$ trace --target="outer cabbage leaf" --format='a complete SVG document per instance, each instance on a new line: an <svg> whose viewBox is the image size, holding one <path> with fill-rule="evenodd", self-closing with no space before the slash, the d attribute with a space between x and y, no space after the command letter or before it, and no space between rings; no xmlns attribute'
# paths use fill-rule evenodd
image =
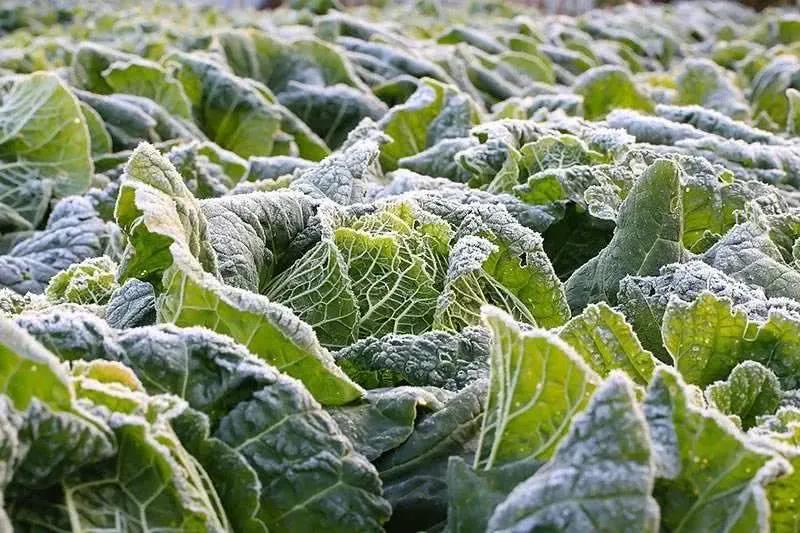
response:
<svg viewBox="0 0 800 533"><path fill-rule="evenodd" d="M633 81L628 73L619 67L608 65L588 70L576 79L573 87L573 91L584 98L583 105L585 117L589 119L603 118L610 110L617 108L624 108L647 111L653 111L653 104L647 95L643 94Z"/></svg>
<svg viewBox="0 0 800 533"><path fill-rule="evenodd" d="M782 407L773 415L759 418L759 425L750 430L748 434L759 440L759 444L764 444L781 454L791 463L792 471L767 484L766 491L770 506L769 524L772 531L792 531L797 526L799 518L796 503L796 496L800 479L800 453L797 448L800 443L800 411L795 407Z"/></svg>
<svg viewBox="0 0 800 533"><path fill-rule="evenodd" d="M290 263L296 253L302 253L305 249L294 250L293 243L307 232L316 203L305 195L283 191L272 193L262 193L242 195L231 195L205 201L200 204L201 217L207 221L207 229L205 239L217 258L217 264L220 277L225 284L253 292L263 291L273 277Z"/></svg>
<svg viewBox="0 0 800 533"><path fill-rule="evenodd" d="M241 345L229 338L202 328L177 328L169 324L121 331L111 329L99 319L88 314L50 313L23 317L19 322L63 359L88 358L110 359L122 362L133 370L149 394L170 393L183 398L191 408L205 414L184 413L177 425L181 439L209 473L232 520L239 525L251 519L277 531L291 531L300 519L305 527L375 528L388 517L388 508L380 496L380 485L374 469L356 452L334 422L302 385L254 357ZM232 480L219 461L242 474L243 478ZM252 507L246 508L237 497L245 497ZM281 446L291 442L302 442L303 446Z"/></svg>
<svg viewBox="0 0 800 533"><path fill-rule="evenodd" d="M603 300L615 305L620 281L627 275L644 275L655 274L661 266L681 260L685 253L682 246L683 220L682 197L678 166L672 161L659 159L650 166L635 184L621 206L614 235L607 247L571 275L565 286L567 297L573 312L580 311L588 304Z"/></svg>
<svg viewBox="0 0 800 533"><path fill-rule="evenodd" d="M89 105L81 100L80 105L89 132L91 155L95 157L107 154L113 151L112 144L112 139L100 114Z"/></svg>
<svg viewBox="0 0 800 533"><path fill-rule="evenodd" d="M4 473L0 491L5 491L7 483L23 491L45 489L85 466L104 460L115 452L115 442L109 428L77 402L76 392L69 377L54 356L22 329L6 319L0 319L0 388L3 392L2 401L5 421L12 422L3 429L8 439L7 446L17 445L16 449L5 449L11 455L3 465Z"/></svg>
<svg viewBox="0 0 800 533"><path fill-rule="evenodd" d="M334 149L340 147L345 141L349 133L365 118L377 120L384 116L388 110L385 104L369 93L363 92L346 85L337 85L329 87L319 87L296 82L290 82L288 89L278 94L278 101L305 122L327 145Z"/></svg>
<svg viewBox="0 0 800 533"><path fill-rule="evenodd" d="M311 196L329 199L339 204L346 205L357 203L361 203L365 200L368 184L371 180L380 151L380 143L372 140L358 140L342 151L332 154L315 166L303 171L292 181L291 188L302 191Z"/></svg>
<svg viewBox="0 0 800 533"><path fill-rule="evenodd" d="M632 325L643 345L663 360L669 359L663 345L661 333L662 321L667 304L673 296L687 302L695 301L705 290L717 296L727 298L737 305L767 300L761 288L749 286L700 261L693 260L686 263L666 265L657 276L628 276L621 281L617 299L623 312Z"/></svg>
<svg viewBox="0 0 800 533"><path fill-rule="evenodd" d="M645 417L637 403L633 384L620 373L614 373L596 391L585 411L576 416L568 433L549 462L527 480L518 485L496 509L489 522L488 531L532 531L542 529L565 531L638 531L654 533L659 530L659 507L652 495L656 471Z"/></svg>
<svg viewBox="0 0 800 533"><path fill-rule="evenodd" d="M622 369L638 385L647 385L657 364L656 360L651 353L642 347L635 333L622 314L602 302L587 306L582 313L569 321L559 332L559 336L577 351L595 372L604 377L616 369Z"/></svg>
<svg viewBox="0 0 800 533"><path fill-rule="evenodd" d="M774 58L759 71L753 80L749 97L754 117L766 116L769 120L763 125L768 126L774 125L775 129L781 129L786 125L789 108L789 102L785 95L786 90L791 87L797 88L797 77L800 72L800 62L797 58L790 55L784 54Z"/></svg>
<svg viewBox="0 0 800 533"><path fill-rule="evenodd" d="M794 389L800 385L797 375L799 365L797 347L800 342L800 317L794 309L770 305L766 310L766 317L754 316L751 320L745 308L733 305L730 300L705 292L691 304L675 298L667 305L662 327L664 344L671 355L677 367L688 382L704 386L725 378L738 363L747 360L753 360L761 363L776 374L785 388Z"/></svg>
<svg viewBox="0 0 800 533"><path fill-rule="evenodd" d="M418 531L442 523L446 519L448 500L447 472L449 457L460 456L467 460L471 460L481 423L488 382L481 380L468 386L447 402L442 408L418 421L411 436L400 446L383 455L375 462L384 485L384 495L392 505L393 515L387 527L405 531L412 530Z"/></svg>
<svg viewBox="0 0 800 533"><path fill-rule="evenodd" d="M94 169L90 152L91 141L87 124L78 101L63 82L55 74L41 72L15 79L12 86L0 99L0 201L13 209L33 226L37 226L44 214L44 208L52 196L61 197L84 192L88 188Z"/></svg>
<svg viewBox="0 0 800 533"><path fill-rule="evenodd" d="M532 476L542 465L541 461L529 460L512 463L488 470L475 470L460 457L455 456L448 463L447 479L449 495L447 523L447 531L454 533L485 533L491 516L498 504L502 503L514 488Z"/></svg>
<svg viewBox="0 0 800 533"><path fill-rule="evenodd" d="M726 115L712 109L698 105L679 106L660 104L656 106L656 114L669 120L680 123L689 124L700 130L733 139L739 139L749 143L760 142L769 144L781 142L778 138L770 132L752 127L746 123L735 120Z"/></svg>
<svg viewBox="0 0 800 533"><path fill-rule="evenodd" d="M733 278L747 284L761 287L768 297L788 297L796 299L800 298L800 272L786 263L778 247L770 238L769 225L764 216L756 210L749 221L736 225L702 256L703 261L724 272Z"/></svg>
<svg viewBox="0 0 800 533"><path fill-rule="evenodd" d="M72 526L77 529L111 528L151 530L164 529L222 532L229 528L225 516L217 506L216 494L207 491L205 474L184 449L170 425L170 421L181 408L181 401L167 397L148 397L141 393L122 392L94 389L101 384L89 381L83 385L95 390L86 391L94 401L105 400L112 409L119 409L120 401L137 403L137 409L130 414L117 414L110 416L108 422L114 433L118 448L116 455L90 468L84 469L66 479L63 484L65 502Z"/></svg>
<svg viewBox="0 0 800 533"><path fill-rule="evenodd" d="M487 306L482 311L483 321L492 334L490 377L490 386L475 464L476 468L487 469L527 458L548 459L567 432L572 416L583 409L592 393L600 381L599 377L570 346L553 334L539 329L521 330L511 317L498 309Z"/></svg>
<svg viewBox="0 0 800 533"><path fill-rule="evenodd" d="M0 285L21 294L28 292L41 293L54 275L73 264L88 258L100 256L105 249L110 235L110 230L87 198L81 197L71 197L62 200L55 206L44 230L36 232L16 243L6 255L0 255Z"/></svg>
<svg viewBox="0 0 800 533"><path fill-rule="evenodd" d="M161 66L156 63L140 59L122 62L118 61L113 62L101 74L104 80L115 93L125 93L149 98L160 105L169 113L188 119L192 118L191 104L181 84Z"/></svg>
<svg viewBox="0 0 800 533"><path fill-rule="evenodd" d="M748 117L749 111L741 92L726 75L726 71L708 59L690 59L683 63L681 72L677 76L677 104L698 104L736 119L743 119Z"/></svg>
<svg viewBox="0 0 800 533"><path fill-rule="evenodd" d="M755 425L757 417L765 415L773 415L778 408L782 397L781 385L774 373L756 361L746 361L736 366L725 381L718 381L705 388L705 396L710 406L714 407L726 414L738 417L744 429L748 429Z"/></svg>
<svg viewBox="0 0 800 533"><path fill-rule="evenodd" d="M480 237L469 235L458 240L453 248L449 258L448 271L443 292L439 297L434 322L434 328L456 331L479 323L481 306L488 304L496 306L511 314L517 320L533 324L537 323L530 309L511 291L484 269L484 264L488 263L492 255L499 255L499 248L487 240ZM526 286L535 287L535 283L532 281Z"/></svg>
<svg viewBox="0 0 800 533"><path fill-rule="evenodd" d="M156 303L155 290L151 284L133 278L128 280L116 289L110 296L106 309L106 320L113 328L124 329L153 324L156 319Z"/></svg>
<svg viewBox="0 0 800 533"><path fill-rule="evenodd" d="M692 404L691 394L676 371L662 368L657 371L644 403L644 411L649 427L658 475L654 495L660 506L662 527L676 532L717 530L738 531L765 529L769 511L763 486L770 477L787 470L788 464L762 448L757 448L726 418L716 411L702 409Z"/></svg>
<svg viewBox="0 0 800 533"><path fill-rule="evenodd" d="M363 91L368 90L358 77L347 59L334 46L313 37L281 38L272 36L263 31L251 30L221 31L216 37L228 63L236 75L255 79L263 83L279 95L288 89L292 82L297 82L311 86L324 87L339 84L344 84Z"/></svg>
<svg viewBox="0 0 800 533"><path fill-rule="evenodd" d="M380 120L379 125L392 140L381 149L381 164L385 170L394 170L398 165L399 159L417 154L444 139L464 137L468 136L474 117L473 104L469 98L452 87L432 79L424 78L413 95L403 104L394 107Z"/></svg>
<svg viewBox="0 0 800 533"><path fill-rule="evenodd" d="M176 78L181 82L192 105L193 114L197 122L209 138L221 146L243 157L256 156L266 156L272 153L274 139L281 125L281 115L261 94L242 79L226 71L219 65L200 56L177 52L168 57L168 62L177 66Z"/></svg>
<svg viewBox="0 0 800 533"><path fill-rule="evenodd" d="M374 460L385 453L402 445L414 431L415 422L427 412L435 412L443 408L450 396L435 388L409 387L402 386L368 391L360 402L327 410L344 434L349 438L356 450L370 460Z"/></svg>

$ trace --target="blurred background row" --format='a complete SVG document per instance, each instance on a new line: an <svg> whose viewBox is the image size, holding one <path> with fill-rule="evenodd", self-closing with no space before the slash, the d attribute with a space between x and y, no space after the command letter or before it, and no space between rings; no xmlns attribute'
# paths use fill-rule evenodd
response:
<svg viewBox="0 0 800 533"><path fill-rule="evenodd" d="M537 8L547 13L579 14L595 8L607 7L629 3L645 4L652 3L667 3L669 1L647 0L530 0L506 0L510 3L525 5ZM287 0L205 0L206 2L227 7L254 7L262 9L268 9L275 8L287 3ZM800 8L800 0L743 0L739 2L754 8L761 9L771 6L789 6L796 5ZM340 4L347 6L355 6L369 4L384 6L389 3L412 3L411 1L395 0L340 0ZM440 4L451 4L455 5L464 4L464 0L441 0Z"/></svg>

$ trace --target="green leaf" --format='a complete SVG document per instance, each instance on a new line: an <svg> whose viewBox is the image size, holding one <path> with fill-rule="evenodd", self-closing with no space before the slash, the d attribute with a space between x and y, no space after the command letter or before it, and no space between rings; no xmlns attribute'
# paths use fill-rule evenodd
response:
<svg viewBox="0 0 800 533"><path fill-rule="evenodd" d="M337 85L330 87L322 87L291 81L286 90L278 94L278 101L289 109L329 146L334 149L340 147L346 140L350 132L366 119L378 120L386 114L388 107L369 92L362 92L347 85Z"/></svg>
<svg viewBox="0 0 800 533"><path fill-rule="evenodd" d="M55 357L29 335L7 319L0 319L0 388L17 410L25 410L34 399L55 410L64 411L70 410L75 396L66 374Z"/></svg>
<svg viewBox="0 0 800 533"><path fill-rule="evenodd" d="M431 331L419 335L401 334L390 334L380 338L368 337L342 349L334 354L337 364L356 382L368 389L405 384L419 386L433 386L456 391L471 383L488 375L489 338L484 328L467 328L459 333Z"/></svg>
<svg viewBox="0 0 800 533"><path fill-rule="evenodd" d="M183 398L195 412L179 411L180 417L173 422L182 442L208 473L232 521L238 526L247 522L260 522L277 531L292 530L291 523L283 523L294 514L281 518L282 512L303 505L307 515L301 518L322 527L368 527L387 518L387 507L381 498L377 474L364 457L354 451L346 437L301 383L259 360L233 339L202 328L177 328L169 324L121 331L111 329L97 317L83 313L46 313L21 318L20 323L63 359L110 359L120 361L134 370L149 394L169 393ZM342 512L328 512L335 506Z"/></svg>
<svg viewBox="0 0 800 533"><path fill-rule="evenodd" d="M105 250L110 237L111 230L100 217L88 198L75 196L62 200L54 207L44 230L35 232L15 243L6 255L0 255L0 287L6 287L20 294L31 292L37 294L42 292L52 277L72 264L88 258L100 256Z"/></svg>
<svg viewBox="0 0 800 533"><path fill-rule="evenodd" d="M417 154L400 158L397 163L399 168L406 169L425 175L446 178L454 182L465 183L471 178L466 170L459 166L455 156L462 151L475 145L474 139L468 138L452 138L444 139Z"/></svg>
<svg viewBox="0 0 800 533"><path fill-rule="evenodd" d="M0 491L10 479L20 488L39 489L49 486L86 465L103 460L114 453L114 442L109 430L103 423L78 405L74 387L65 370L51 353L25 331L6 319L0 319L0 382L1 398L8 417L21 416L16 429L6 428L18 434L8 436L21 444L13 459L8 465ZM7 409L13 409L17 414L11 414Z"/></svg>
<svg viewBox="0 0 800 533"><path fill-rule="evenodd" d="M587 531L638 531L654 533L659 530L659 506L651 495L656 475L645 418L638 405L633 384L622 373L614 373L598 388L585 411L576 416L568 433L549 462L527 480L519 484L496 509L489 522L489 531L527 531L552 530L576 532Z"/></svg>
<svg viewBox="0 0 800 533"><path fill-rule="evenodd" d="M83 101L79 102L89 132L91 153L92 157L110 153L113 151L112 144L112 139L100 114Z"/></svg>
<svg viewBox="0 0 800 533"><path fill-rule="evenodd" d="M477 324L480 305L486 303L498 306L511 313L518 319L547 328L560 326L569 319L570 313L562 284L555 273L538 234L520 225L507 212L494 210L484 205L479 205L454 222L461 225L459 233L468 235L457 242L450 255L446 284L438 305L436 320L437 327L444 327L458 331L464 326Z"/></svg>
<svg viewBox="0 0 800 533"><path fill-rule="evenodd" d="M156 318L155 307L155 291L151 284L134 278L128 280L120 286L111 294L106 307L106 314L105 318L109 325L119 329L123 329L153 324Z"/></svg>
<svg viewBox="0 0 800 533"><path fill-rule="evenodd" d="M607 247L571 275L565 286L568 301L573 312L578 312L589 304L604 300L613 305L617 302L616 297L620 281L627 275L655 275L661 266L681 260L685 254L682 246L683 218L682 197L678 166L672 161L660 159L649 166L633 187L620 208L614 235Z"/></svg>
<svg viewBox="0 0 800 533"><path fill-rule="evenodd" d="M767 309L765 317L749 318L744 307L733 305L730 300L704 292L691 304L675 298L667 305L662 328L664 344L684 377L689 383L705 386L717 380L725 379L733 368L742 361L753 360L762 364L774 372L784 388L791 389L800 386L797 374L800 363L797 350L800 345L800 318L790 311L776 306Z"/></svg>
<svg viewBox="0 0 800 533"><path fill-rule="evenodd" d="M797 492L800 487L800 453L798 449L800 442L800 411L795 407L781 407L775 414L759 418L759 425L750 430L749 434L758 439L758 444L764 444L784 456L791 466L791 472L785 472L767 485L766 492L770 507L769 523L772 531L794 531L800 522L800 517L796 503Z"/></svg>
<svg viewBox="0 0 800 533"><path fill-rule="evenodd" d="M109 417L109 425L113 428L118 447L116 456L79 472L64 481L63 486L65 503L73 525L76 529L109 528L175 529L185 531L224 531L229 527L213 492L206 492L208 487L206 475L180 443L169 423L175 412L175 400L161 397L150 398L139 392L140 411L130 415Z"/></svg>
<svg viewBox="0 0 800 533"><path fill-rule="evenodd" d="M528 458L547 459L552 455L559 442L567 432L572 416L584 408L590 396L600 381L599 377L570 346L553 334L539 329L521 330L511 317L498 309L487 306L482 311L483 322L492 332L490 386L475 466L485 469Z"/></svg>
<svg viewBox="0 0 800 533"><path fill-rule="evenodd" d="M13 209L34 226L38 226L44 213L41 205L49 202L51 194L57 198L84 192L89 186L94 170L90 152L91 142L88 127L78 100L55 74L40 72L16 78L0 102L0 201Z"/></svg>
<svg viewBox="0 0 800 533"><path fill-rule="evenodd" d="M786 132L787 134L796 136L800 131L800 91L793 88L786 89L786 97L789 103L787 115Z"/></svg>
<svg viewBox="0 0 800 533"><path fill-rule="evenodd" d="M441 409L422 419L417 423L412 434L403 444L380 457L375 463L380 473L384 489L384 497L392 504L393 516L387 527L405 531L420 531L441 523L446 519L448 500L447 471L449 458L453 456L471 458L480 428L486 395L487 381L481 380L468 386L447 402Z"/></svg>
<svg viewBox="0 0 800 533"><path fill-rule="evenodd" d="M733 278L747 284L762 287L767 297L787 297L796 299L800 298L800 272L786 263L777 245L771 240L769 224L764 216L755 208L750 220L736 225L702 256L703 261L726 273Z"/></svg>
<svg viewBox="0 0 800 533"><path fill-rule="evenodd" d="M360 310L348 276L348 268L342 255L334 242L329 237L324 239L294 264L271 281L264 294L272 300L287 306L314 329L321 343L326 347L335 348L346 346L355 341L360 317Z"/></svg>
<svg viewBox="0 0 800 533"><path fill-rule="evenodd" d="M725 379L733 368L747 356L742 345L748 322L746 313L741 309L734 308L729 300L717 298L712 293L703 293L690 304L673 298L666 307L662 325L662 334L664 344L674 361L675 366L688 383L706 386L719 379Z"/></svg>
<svg viewBox="0 0 800 533"><path fill-rule="evenodd" d="M380 531L382 522L389 518L390 508L380 496L380 484L372 466L363 456L356 454L348 440L342 437L334 421L323 412L309 396L297 400L297 414L290 419L278 406L292 400L286 397L286 391L265 388L237 405L221 420L215 436L242 455L256 470L262 485L263 508L272 531L310 530L319 527L334 531ZM309 469L313 464L325 461L325 469Z"/></svg>
<svg viewBox="0 0 800 533"><path fill-rule="evenodd" d="M367 89L343 54L334 46L316 38L306 36L287 39L274 37L265 32L252 29L219 32L216 37L228 63L236 75L251 78L262 82L277 94L285 92L293 81L313 86L322 87L343 84L363 91Z"/></svg>
<svg viewBox="0 0 800 533"><path fill-rule="evenodd" d="M460 457L454 456L449 460L447 477L449 496L447 524L447 531L454 533L486 533L489 520L498 504L502 503L512 490L534 474L543 465L540 461L528 460L512 463L488 470L475 470Z"/></svg>
<svg viewBox="0 0 800 533"><path fill-rule="evenodd" d="M282 118L278 110L267 102L262 95L244 80L226 71L218 64L199 56L176 51L167 58L168 64L177 66L175 77L180 81L191 104L195 119L210 140L242 157L271 155L273 149L273 144L280 127Z"/></svg>
<svg viewBox="0 0 800 533"><path fill-rule="evenodd" d="M108 133L112 140L112 149L116 151L134 149L140 142L157 142L161 140L156 130L158 126L158 121L147 113L148 112L135 102L127 101L123 95L113 95L103 96L83 91L75 90L75 94L81 102L91 107L101 118Z"/></svg>
<svg viewBox="0 0 800 533"><path fill-rule="evenodd" d="M216 255L219 274L222 281L228 285L254 292L264 292L274 275L289 266L296 257L306 251L314 241L303 242L303 235L309 231L316 204L310 197L296 192L278 191L270 194L254 194L229 195L201 202L201 213L208 222L206 239Z"/></svg>
<svg viewBox="0 0 800 533"><path fill-rule="evenodd" d="M682 65L682 69L677 78L677 104L699 104L706 108L713 109L733 118L740 119L748 118L749 110L740 91L727 75L726 71L708 59L689 59Z"/></svg>
<svg viewBox="0 0 800 533"><path fill-rule="evenodd" d="M156 63L140 59L135 59L127 61L114 61L100 74L113 92L130 94L148 98L159 104L169 113L188 119L192 119L191 104L183 89L182 85L162 67Z"/></svg>
<svg viewBox="0 0 800 533"><path fill-rule="evenodd" d="M327 198L341 205L347 205L364 202L368 185L372 180L380 150L380 143L368 139L356 141L341 151L328 156L317 165L301 172L297 178L291 183L291 188L302 191L311 196L322 198Z"/></svg>
<svg viewBox="0 0 800 533"><path fill-rule="evenodd" d="M362 392L335 364L330 354L319 344L312 328L293 314L288 308L270 301L264 296L225 285L209 274L201 270L192 257L179 255L186 251L181 248L172 248L177 263L164 274L164 291L158 302L158 317L160 321L171 322L181 326L204 326L242 342L251 352L283 371L302 381L321 403L331 405L346 403L360 396Z"/></svg>
<svg viewBox="0 0 800 533"><path fill-rule="evenodd" d="M773 206L780 211L782 199L779 191L765 184L753 181L741 181L725 182L726 174L718 176L694 173L683 180L684 188L683 200L684 212L684 226L683 243L689 249L696 252L705 251L701 244L702 239L710 232L719 235L724 235L738 222L747 205L753 200L765 204L774 199Z"/></svg>
<svg viewBox="0 0 800 533"><path fill-rule="evenodd" d="M568 322L559 332L559 336L577 351L591 368L601 376L606 377L615 369L622 369L638 385L647 385L658 362L649 351L643 349L635 333L622 314L602 302L587 306L581 314Z"/></svg>
<svg viewBox="0 0 800 533"><path fill-rule="evenodd" d="M86 41L80 44L75 52L71 66L72 74L79 87L97 94L109 94L114 92L111 86L107 83L102 74L113 62L123 62L138 59L135 55L122 52L101 44Z"/></svg>
<svg viewBox="0 0 800 533"><path fill-rule="evenodd" d="M201 261L212 267L216 266L216 254L208 241L206 219L172 165L147 144L136 150L128 164L116 211L117 221L130 239L122 269L126 276L153 280L162 291L157 303L157 319L183 326L201 325L230 336L247 346L253 353L304 382L318 400L327 404L345 403L360 396L361 390L334 364L331 356L318 342L313 330L285 307L270 301L262 295L226 285L202 266ZM228 234L220 232L215 239L231 241Z"/></svg>
<svg viewBox="0 0 800 533"><path fill-rule="evenodd" d="M470 235L458 240L450 253L448 271L444 289L439 298L433 324L435 328L456 331L479 324L481 307L486 304L494 305L511 314L515 319L532 324L537 324L531 312L516 295L486 271L484 265L488 263L492 254L499 255L499 249L486 239Z"/></svg>
<svg viewBox="0 0 800 533"><path fill-rule="evenodd" d="M752 301L767 300L761 289L749 286L700 261L693 260L686 263L676 263L663 267L658 276L628 276L621 281L618 296L621 310L632 325L643 345L654 353L663 361L670 361L670 357L665 350L661 332L663 318L666 307L672 297L676 297L687 302L693 302L706 290L717 296L730 299L735 305L743 305Z"/></svg>
<svg viewBox="0 0 800 533"><path fill-rule="evenodd" d="M423 78L416 92L403 104L396 106L380 120L379 126L393 140L381 148L381 164L385 170L393 170L397 168L399 159L417 154L445 138L467 137L471 126L473 112L470 100L450 86L429 78Z"/></svg>
<svg viewBox="0 0 800 533"><path fill-rule="evenodd" d="M437 294L436 278L450 235L450 229L444 221L423 212L415 212L415 207L409 203L396 203L372 215L360 218L350 226L335 228L334 239L347 264L353 292L358 298L360 312L358 338L396 333L422 333L431 327Z"/></svg>
<svg viewBox="0 0 800 533"><path fill-rule="evenodd" d="M246 533L265 533L269 531L265 514L260 498L262 486L255 469L235 450L217 438L211 436L208 420L201 412L188 408L171 422L184 447L202 466L210 478L235 531Z"/></svg>
<svg viewBox="0 0 800 533"><path fill-rule="evenodd" d="M533 142L526 144L519 149L522 157L522 163L526 168L529 175L545 170L559 168L566 168L581 165L587 165L600 161L602 155L588 148L583 141L572 135L563 134L558 136L552 135L544 136Z"/></svg>
<svg viewBox="0 0 800 533"><path fill-rule="evenodd" d="M695 406L690 399L690 392L678 374L666 368L661 368L656 372L643 406L649 427L658 474L654 495L661 508L661 527L675 532L694 531L751 531L764 528L768 517L768 502L762 485L768 480L766 473L788 469L783 460L748 442L745 436L729 420L713 410L703 410Z"/></svg>
<svg viewBox="0 0 800 533"><path fill-rule="evenodd" d="M800 71L800 60L793 56L785 54L769 59L767 64L759 70L752 82L752 86L749 98L752 109L752 114L755 118L765 114L775 126L767 129L782 129L788 123L789 101L786 95L786 90L791 87L796 88L793 81Z"/></svg>
<svg viewBox="0 0 800 533"><path fill-rule="evenodd" d="M115 210L115 219L128 238L129 243L120 266L120 281L133 277L152 282L157 287L161 286L161 278L167 268L173 264L174 258L171 248L174 243L187 248L188 253L198 258L207 270L216 273L216 256L207 241L207 223L200 210L199 205L172 164L150 145L142 144L134 151L125 167L125 179L121 186Z"/></svg>
<svg viewBox="0 0 800 533"><path fill-rule="evenodd" d="M756 361L745 361L736 366L725 381L718 381L708 386L705 390L705 396L710 405L716 408L725 414L738 416L745 430L755 425L757 417L764 415L772 415L777 409L783 395L777 378L773 372Z"/></svg>
<svg viewBox="0 0 800 533"><path fill-rule="evenodd" d="M629 73L616 66L607 65L588 70L575 80L573 91L583 97L584 116L591 120L602 118L613 109L624 108L652 112L654 106L651 100L636 86Z"/></svg>
<svg viewBox="0 0 800 533"><path fill-rule="evenodd" d="M444 407L444 403L432 389L413 387L393 387L368 391L360 402L344 406L327 409L341 430L352 442L356 450L370 460L374 460L385 453L402 445L413 432L415 423L424 411L437 411Z"/></svg>

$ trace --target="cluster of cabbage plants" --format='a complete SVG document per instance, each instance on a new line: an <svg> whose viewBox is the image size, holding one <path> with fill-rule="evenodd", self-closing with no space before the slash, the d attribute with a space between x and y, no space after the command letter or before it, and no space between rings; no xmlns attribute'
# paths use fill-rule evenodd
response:
<svg viewBox="0 0 800 533"><path fill-rule="evenodd" d="M296 0L273 12L227 11L171 3L11 0L0 6L0 532L290 532L443 531L451 533L548 531L667 532L798 531L800 518L800 15L788 9L756 13L731 2L690 2L592 11L580 17L544 16L497 1L446 7L432 0L347 10L330 0Z"/></svg>

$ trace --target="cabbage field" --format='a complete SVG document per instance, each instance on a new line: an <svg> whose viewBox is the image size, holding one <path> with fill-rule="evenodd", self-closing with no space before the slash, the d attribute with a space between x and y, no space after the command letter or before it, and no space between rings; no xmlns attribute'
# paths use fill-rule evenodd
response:
<svg viewBox="0 0 800 533"><path fill-rule="evenodd" d="M546 15L506 2L401 2L346 9L331 0L294 0L274 11L222 10L173 2L8 0L0 2L0 532L173 533L547 532L800 532L800 10L787 8L756 12L735 3L706 1L607 8L576 17Z"/></svg>

